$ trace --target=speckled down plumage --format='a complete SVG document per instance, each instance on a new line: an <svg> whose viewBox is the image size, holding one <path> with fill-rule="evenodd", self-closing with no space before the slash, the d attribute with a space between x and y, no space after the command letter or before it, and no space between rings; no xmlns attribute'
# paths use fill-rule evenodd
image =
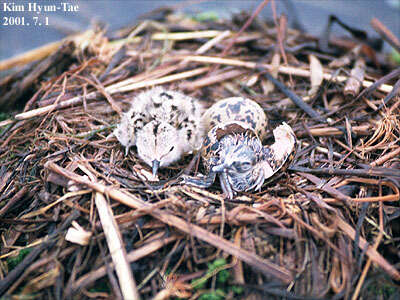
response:
<svg viewBox="0 0 400 300"><path fill-rule="evenodd" d="M178 160L185 154L200 148L204 135L203 124L201 120L204 111L203 107L197 99L188 96L176 91L168 91L161 87L156 87L139 94L133 99L131 107L127 112L122 115L121 120L114 131L114 134L120 142L126 149L127 154L131 146L137 146L138 155L144 162L153 167L153 171L157 171L158 167L166 166Z"/></svg>

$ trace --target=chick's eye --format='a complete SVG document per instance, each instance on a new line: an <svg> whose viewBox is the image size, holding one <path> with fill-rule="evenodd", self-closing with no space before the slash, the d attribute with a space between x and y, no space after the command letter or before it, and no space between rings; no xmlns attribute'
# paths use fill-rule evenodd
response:
<svg viewBox="0 0 400 300"><path fill-rule="evenodd" d="M242 171L248 171L251 167L251 163L249 162L243 162L240 167Z"/></svg>
<svg viewBox="0 0 400 300"><path fill-rule="evenodd" d="M173 150L175 147L176 146L172 146L169 151L169 152L173 151Z"/></svg>
<svg viewBox="0 0 400 300"><path fill-rule="evenodd" d="M234 162L233 165L235 169L239 172L245 172L249 170L250 170L251 166L252 166L250 162Z"/></svg>

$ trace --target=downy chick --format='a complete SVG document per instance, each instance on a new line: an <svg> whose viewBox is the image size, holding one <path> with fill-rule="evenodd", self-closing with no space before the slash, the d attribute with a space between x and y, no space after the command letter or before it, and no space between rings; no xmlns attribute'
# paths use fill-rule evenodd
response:
<svg viewBox="0 0 400 300"><path fill-rule="evenodd" d="M122 145L125 146L125 154L127 155L131 146L136 145L139 157L147 164L152 167L153 176L157 175L158 168L167 166L174 162L178 161L185 154L190 153L200 147L204 136L204 129L201 120L204 109L198 100L175 91L168 91L161 87L157 87L141 93L134 98L131 107L128 112L124 113L120 122L114 132L114 134Z"/></svg>

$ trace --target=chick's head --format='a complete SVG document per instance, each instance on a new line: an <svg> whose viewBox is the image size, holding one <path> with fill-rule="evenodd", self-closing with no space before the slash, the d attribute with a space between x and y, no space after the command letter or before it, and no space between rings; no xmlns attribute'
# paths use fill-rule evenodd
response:
<svg viewBox="0 0 400 300"><path fill-rule="evenodd" d="M156 175L159 167L167 166L181 158L183 152L181 144L180 146L179 136L177 128L168 123L163 121L153 120L144 126L137 134L137 139L136 144L139 157L147 164L152 167L153 175Z"/></svg>

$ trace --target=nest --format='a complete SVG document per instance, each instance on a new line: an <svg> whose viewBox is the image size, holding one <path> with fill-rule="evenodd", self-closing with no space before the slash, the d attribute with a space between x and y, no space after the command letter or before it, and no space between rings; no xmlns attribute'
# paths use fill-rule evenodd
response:
<svg viewBox="0 0 400 300"><path fill-rule="evenodd" d="M0 80L0 105L11 113L0 124L0 226L1 230L0 275L0 294L39 298L123 298L165 299L172 297L196 299L229 299L296 298L301 297L347 299L361 297L400 297L395 282L399 280L399 229L400 127L399 84L392 81L400 72L364 39L331 37L323 48L321 39L287 27L285 17L270 23L242 12L228 20L198 20L166 11L161 19L143 21L137 25L110 33L96 28L0 64L2 69L21 64L25 65ZM289 169L275 177L257 193L241 193L232 201L225 200L218 183L206 190L182 185L168 185L156 191L148 186L150 171L133 150L125 157L123 147L109 135L137 93L156 85L183 92L199 99L207 107L224 97L239 96L253 99L266 110L271 129L283 121L291 125L300 144L295 160ZM167 181L191 164L191 155L160 171L160 178ZM194 163L191 173L198 172Z"/></svg>

